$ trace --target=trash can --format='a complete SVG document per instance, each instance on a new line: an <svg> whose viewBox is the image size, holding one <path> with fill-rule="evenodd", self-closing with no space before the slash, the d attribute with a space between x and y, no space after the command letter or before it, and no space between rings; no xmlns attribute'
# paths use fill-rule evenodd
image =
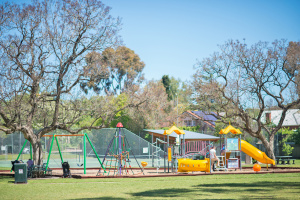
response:
<svg viewBox="0 0 300 200"><path fill-rule="evenodd" d="M15 184L20 183L27 183L27 164L23 163L16 163L14 164L15 178Z"/></svg>

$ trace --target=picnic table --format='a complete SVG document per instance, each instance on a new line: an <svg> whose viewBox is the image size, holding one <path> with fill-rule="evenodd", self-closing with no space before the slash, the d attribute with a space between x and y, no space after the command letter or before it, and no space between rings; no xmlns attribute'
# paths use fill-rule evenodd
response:
<svg viewBox="0 0 300 200"><path fill-rule="evenodd" d="M295 163L295 159L292 159L292 156L276 156L276 162L277 166L279 164L284 164L282 165L287 164L291 164L290 160L291 162L292 160L294 165Z"/></svg>

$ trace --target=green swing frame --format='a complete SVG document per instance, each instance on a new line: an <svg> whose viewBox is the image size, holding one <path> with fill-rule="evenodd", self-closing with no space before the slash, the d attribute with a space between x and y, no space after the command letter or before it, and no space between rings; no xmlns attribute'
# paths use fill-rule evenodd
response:
<svg viewBox="0 0 300 200"><path fill-rule="evenodd" d="M50 161L51 153L53 146L54 140L56 141L57 145L61 160L61 163L64 163L62 153L60 149L59 143L57 139L57 137L68 136L83 136L83 145L84 167L84 174L86 174L86 139L87 139L95 154L97 158L99 163L104 170L104 171L106 170L101 161L91 141L86 133L82 134L66 135L59 135L55 134L51 135L45 135L42 137L51 137L52 139L47 160L46 169L48 169L49 161ZM25 140L25 141L20 151L16 160L18 160L22 153L26 145L28 140ZM30 157L32 160L32 146L30 142Z"/></svg>

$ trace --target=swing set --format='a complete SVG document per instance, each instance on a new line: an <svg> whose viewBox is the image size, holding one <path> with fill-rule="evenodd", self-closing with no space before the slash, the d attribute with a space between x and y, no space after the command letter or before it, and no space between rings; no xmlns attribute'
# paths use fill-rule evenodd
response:
<svg viewBox="0 0 300 200"><path fill-rule="evenodd" d="M99 163L104 170L104 172L106 168L103 166L97 153L91 141L86 133L82 134L66 135L59 135L55 134L51 135L45 135L41 137L48 137L52 138L46 165L46 169L48 169L50 159L54 141L55 140L57 145L60 156L61 162L61 164L64 163L64 162L61 149L57 138L58 137L69 136L67 137L74 136L83 136L83 156L84 160L83 164L84 168L84 174L86 174L86 139L87 139L95 154L97 158ZM18 160L20 156L23 151L24 147L25 147L28 140L25 140L25 141L22 147L16 160ZM30 157L32 160L32 146L30 142Z"/></svg>

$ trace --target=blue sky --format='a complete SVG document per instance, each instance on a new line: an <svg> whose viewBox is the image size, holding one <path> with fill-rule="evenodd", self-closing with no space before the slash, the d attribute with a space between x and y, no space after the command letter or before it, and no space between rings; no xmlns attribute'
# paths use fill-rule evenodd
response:
<svg viewBox="0 0 300 200"><path fill-rule="evenodd" d="M146 79L159 79L166 74L182 80L191 80L191 76L195 73L194 65L200 60L212 54L213 52L218 50L218 44L222 44L229 39L245 40L247 44L251 44L261 41L267 41L271 42L277 39L286 39L289 41L300 41L300 1L288 1L263 0L258 1L218 0L151 0L104 0L105 5L112 7L111 14L122 18L123 24L121 34L125 45L135 51L146 64L144 71Z"/></svg>
<svg viewBox="0 0 300 200"><path fill-rule="evenodd" d="M300 41L300 0L247 0L249 1L241 0L103 0L104 3L112 8L111 13L114 17L121 16L123 24L121 34L125 45L135 51L146 64L144 71L146 79L150 80L152 79L159 80L163 75L167 75L184 80L191 80L191 76L195 73L194 65L200 60L212 54L213 52L218 50L218 45L230 39L245 40L247 44L251 44L261 41L267 41L271 42L277 39L286 39L289 41ZM26 2L26 0L11 0L18 3ZM7 0L0 0L1 3Z"/></svg>

